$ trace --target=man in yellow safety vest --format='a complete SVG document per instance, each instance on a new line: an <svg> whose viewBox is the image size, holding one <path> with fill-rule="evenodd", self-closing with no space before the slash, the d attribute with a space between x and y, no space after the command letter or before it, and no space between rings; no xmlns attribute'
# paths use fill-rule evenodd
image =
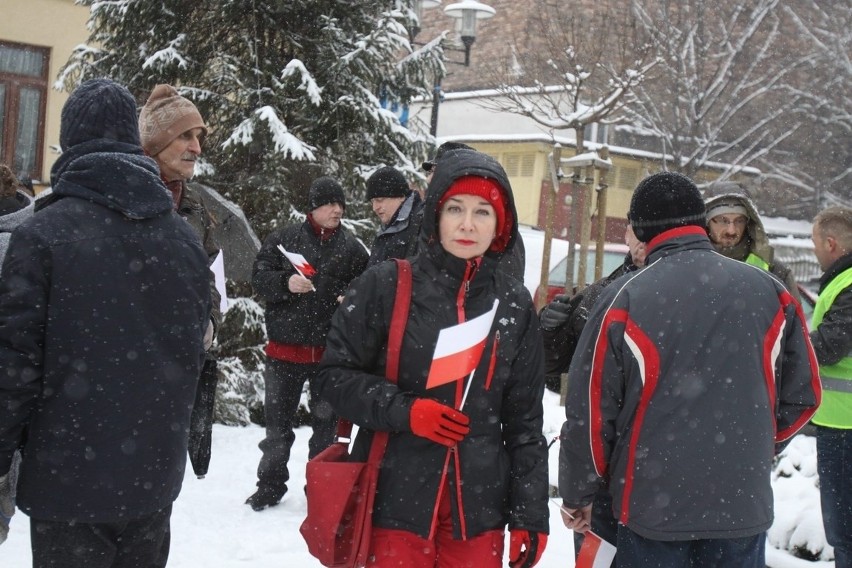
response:
<svg viewBox="0 0 852 568"><path fill-rule="evenodd" d="M852 462L852 207L830 207L820 212L814 220L812 237L817 258L824 273L820 280L819 297L814 310L810 335L819 365L823 392L822 404L812 419L817 426L817 453L823 522L828 542L835 548L835 568L852 568L852 476L849 469Z"/></svg>

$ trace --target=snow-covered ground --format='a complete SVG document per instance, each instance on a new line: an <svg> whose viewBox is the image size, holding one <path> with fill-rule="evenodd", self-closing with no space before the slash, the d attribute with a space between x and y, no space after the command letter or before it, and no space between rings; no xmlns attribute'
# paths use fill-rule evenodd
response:
<svg viewBox="0 0 852 568"><path fill-rule="evenodd" d="M305 427L298 429L291 461L291 491L280 505L258 513L252 511L243 501L254 489L256 467L261 454L256 444L263 438L263 430L257 426L231 427L215 425L213 435L213 448L209 474L202 480L196 479L189 468L182 492L174 506L172 521L172 543L169 568L194 568L205 566L220 568L251 568L311 567L320 565L310 556L298 530L306 510L305 498L302 490L310 429ZM790 542L816 551L824 547L817 489L814 484L814 440L800 435L788 447L781 469L786 476L774 480L777 521L768 535L767 564L773 568L827 568L835 566L833 562L809 562L795 558L773 547L772 542L783 546ZM551 504L551 536L539 567L545 568L569 568L574 566L572 534L562 525L557 506ZM13 517L8 541L0 548L0 566L7 568L25 568L31 565L28 518L19 513ZM523 229L527 255L525 284L533 291L537 285L541 259L542 232ZM564 416L557 394L547 392L545 396L545 434L549 442L558 435ZM558 443L551 446L549 463L551 483L557 483ZM553 264L565 254L565 242L556 241Z"/></svg>
<svg viewBox="0 0 852 568"><path fill-rule="evenodd" d="M280 505L258 513L251 510L243 501L253 490L256 466L260 456L257 444L264 435L261 427L230 427L215 425L213 435L213 449L209 475L200 481L189 472L173 511L170 568L197 568L201 566L220 568L241 568L319 567L319 563L310 556L298 530L306 510L305 496L300 489L304 484L304 467L310 430L306 427L298 429L291 462L291 490ZM819 542L822 534L815 489L806 477L794 475L776 486L776 527L798 542ZM8 541L0 548L0 566L7 568L25 568L31 565L28 518L19 513L13 517ZM569 568L574 566L572 535L562 524L556 506L551 504L551 535L540 568ZM809 562L794 558L769 546L767 550L767 563L774 568L827 568L835 566L833 562ZM564 416L556 394L547 392L545 398L545 433L549 441L558 434ZM807 458L811 444L804 436L796 440L793 462ZM550 453L550 473L552 484L557 480L558 444L553 444Z"/></svg>

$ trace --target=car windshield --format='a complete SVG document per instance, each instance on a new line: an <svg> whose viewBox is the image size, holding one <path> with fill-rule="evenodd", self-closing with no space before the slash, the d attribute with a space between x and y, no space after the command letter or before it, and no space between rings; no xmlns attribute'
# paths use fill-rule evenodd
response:
<svg viewBox="0 0 852 568"><path fill-rule="evenodd" d="M606 276L623 263L625 258L625 253L604 250L602 276ZM564 287L566 279L567 255L549 272L549 285L552 286ZM587 254L586 279L586 284L590 284L595 281L595 250L590 250ZM574 283L578 283L579 256L575 256Z"/></svg>

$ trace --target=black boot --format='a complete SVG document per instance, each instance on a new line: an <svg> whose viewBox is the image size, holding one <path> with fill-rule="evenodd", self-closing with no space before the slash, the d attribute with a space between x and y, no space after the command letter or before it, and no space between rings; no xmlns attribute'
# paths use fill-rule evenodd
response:
<svg viewBox="0 0 852 568"><path fill-rule="evenodd" d="M251 506L254 511L261 511L269 507L278 505L287 490L286 486L281 488L266 486L259 486L256 492L247 499L245 503Z"/></svg>

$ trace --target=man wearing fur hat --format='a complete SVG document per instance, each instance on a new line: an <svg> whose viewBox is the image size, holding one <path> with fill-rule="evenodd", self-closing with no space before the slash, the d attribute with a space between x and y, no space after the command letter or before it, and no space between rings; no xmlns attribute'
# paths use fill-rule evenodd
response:
<svg viewBox="0 0 852 568"><path fill-rule="evenodd" d="M377 169L367 181L367 198L381 223L381 228L373 241L368 267L389 259L410 257L417 252L417 242L423 203L418 192L411 190L402 173L390 166Z"/></svg>
<svg viewBox="0 0 852 568"><path fill-rule="evenodd" d="M171 194L175 211L188 222L199 238L212 264L220 252L220 248L213 235L214 221L197 192L186 184L194 176L196 160L201 156L203 142L208 130L196 106L170 85L160 83L152 91L139 116L140 137L145 153L156 161L160 171L160 176ZM203 403L214 398L218 378L216 361L208 353L200 379L192 416L192 426L190 434L190 456L194 471L200 479L207 474L211 444L212 418L211 405ZM215 277L211 271L209 275L211 296L213 303L210 321L205 333L205 351L210 349L221 320L220 295L215 282Z"/></svg>
<svg viewBox="0 0 852 568"><path fill-rule="evenodd" d="M705 192L706 222L707 233L717 252L731 258L756 266L773 274L782 282L796 299L800 300L797 284L792 271L781 262L774 259L774 250L767 237L760 217L746 190L735 182L719 182L710 185Z"/></svg>
<svg viewBox="0 0 852 568"><path fill-rule="evenodd" d="M157 162L161 178L172 195L175 211L188 222L199 237L212 264L221 249L213 236L214 222L199 195L186 184L194 176L196 162L202 151L202 145L208 129L195 105L191 101L180 95L174 87L166 84L159 84L152 91L139 116L139 131L144 152ZM219 294L211 275L211 293L214 299L213 316L205 338L205 345L209 349L221 318L219 307Z"/></svg>
<svg viewBox="0 0 852 568"><path fill-rule="evenodd" d="M559 486L569 529L588 531L593 497L603 481L608 478L617 525L618 568L712 566L735 568L765 568L765 533L774 520L770 473L776 445L792 437L813 416L821 397L818 369L800 308L783 284L763 270L717 255L705 232L705 206L695 183L678 173L662 172L645 178L634 191L627 216L637 238L646 244L646 267L620 277L603 290L582 333L569 372L566 418L561 435Z"/></svg>
<svg viewBox="0 0 852 568"><path fill-rule="evenodd" d="M258 468L257 490L246 501L256 512L278 504L286 492L289 478L288 463L295 436L293 430L302 390L306 380L309 384L312 433L309 443L309 457L313 458L332 443L337 421L329 404L319 398L315 380L332 316L351 281L364 272L368 259L368 252L341 223L346 203L343 187L331 177L320 177L312 182L309 192L309 211L303 223L290 225L269 234L255 260L252 276L253 289L265 302L265 320L267 333L264 412L266 424L266 438L258 444L263 453ZM303 256L312 269L299 272L278 247Z"/></svg>
<svg viewBox="0 0 852 568"><path fill-rule="evenodd" d="M39 211L13 231L0 283L0 472L7 472L15 449L23 447L17 490L17 506L30 517L33 565L78 568L93 566L166 566L169 548L169 519L184 478L191 408L204 354L203 339L211 308L206 254L191 228L174 213L171 199L160 179L156 162L142 154L134 98L126 88L104 78L85 82L72 92L62 110L59 141L63 151L51 170L52 195L39 201Z"/></svg>

